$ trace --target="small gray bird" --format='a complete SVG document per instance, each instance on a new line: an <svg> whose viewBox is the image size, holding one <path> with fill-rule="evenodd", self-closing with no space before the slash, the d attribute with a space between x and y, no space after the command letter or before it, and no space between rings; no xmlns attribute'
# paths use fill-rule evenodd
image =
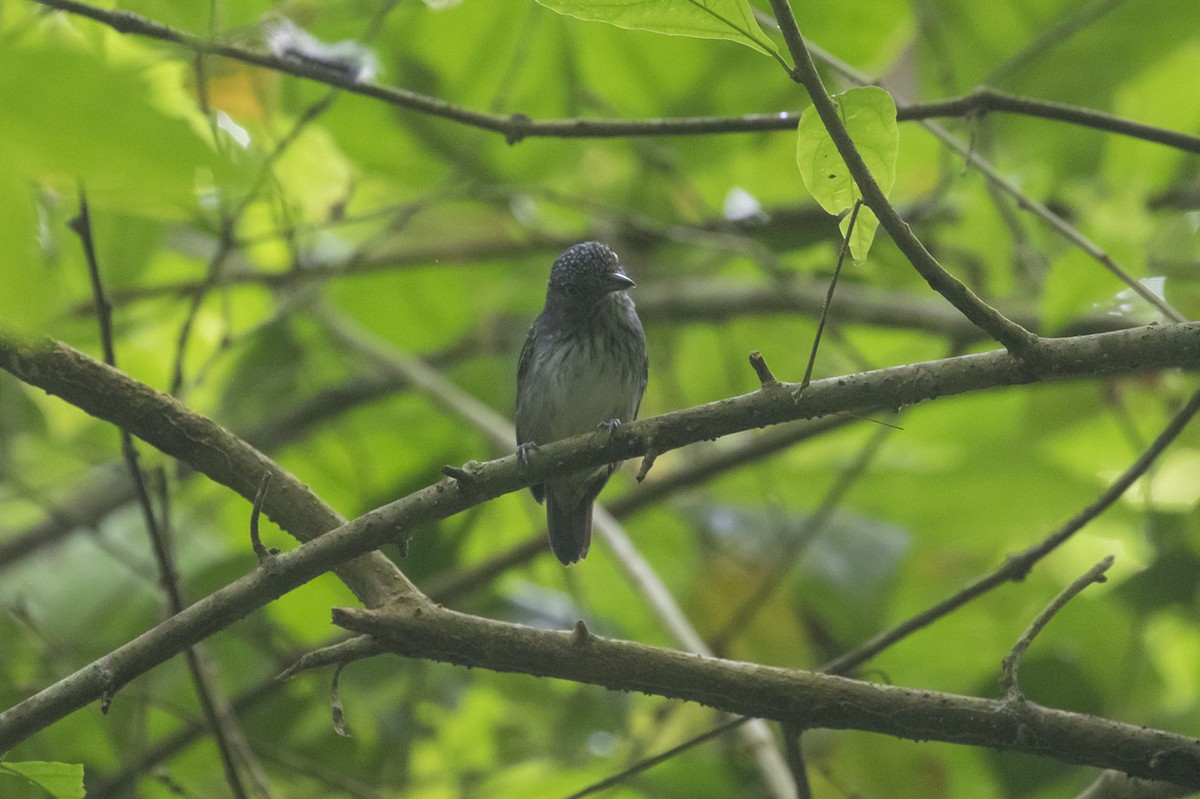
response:
<svg viewBox="0 0 1200 799"><path fill-rule="evenodd" d="M643 328L626 290L635 286L610 248L595 241L570 246L551 268L544 309L532 325L520 356L517 375L516 429L519 454L524 461L538 445L605 427L611 431L618 424L635 420L647 382L648 366ZM569 564L584 558L590 545L593 502L618 464L609 465L557 477L531 487L535 499L546 504L549 538L552 550L562 563Z"/></svg>

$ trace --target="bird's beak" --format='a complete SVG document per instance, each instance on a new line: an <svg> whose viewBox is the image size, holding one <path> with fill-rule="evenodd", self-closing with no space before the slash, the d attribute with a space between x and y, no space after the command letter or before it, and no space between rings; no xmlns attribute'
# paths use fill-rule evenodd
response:
<svg viewBox="0 0 1200 799"><path fill-rule="evenodd" d="M606 277L606 286L610 292L622 291L636 286L634 281L622 272L613 272Z"/></svg>

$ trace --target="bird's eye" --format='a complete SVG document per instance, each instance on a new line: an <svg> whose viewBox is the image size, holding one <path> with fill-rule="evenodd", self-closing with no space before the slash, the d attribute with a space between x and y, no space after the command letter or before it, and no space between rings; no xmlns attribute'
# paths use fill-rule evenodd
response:
<svg viewBox="0 0 1200 799"><path fill-rule="evenodd" d="M569 299L577 299L580 295L580 290L578 286L569 284L563 287L564 292Z"/></svg>

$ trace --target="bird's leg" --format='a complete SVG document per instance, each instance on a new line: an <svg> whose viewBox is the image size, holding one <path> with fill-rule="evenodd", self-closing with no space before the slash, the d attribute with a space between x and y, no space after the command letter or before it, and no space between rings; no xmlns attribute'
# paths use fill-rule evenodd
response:
<svg viewBox="0 0 1200 799"><path fill-rule="evenodd" d="M599 428L603 428L606 432L606 443L611 442L614 432L622 423L619 418L614 418L609 420L600 422L597 426Z"/></svg>
<svg viewBox="0 0 1200 799"><path fill-rule="evenodd" d="M538 451L538 447L535 442L529 441L518 445L516 453L520 461L524 465L528 465L530 456L534 452Z"/></svg>

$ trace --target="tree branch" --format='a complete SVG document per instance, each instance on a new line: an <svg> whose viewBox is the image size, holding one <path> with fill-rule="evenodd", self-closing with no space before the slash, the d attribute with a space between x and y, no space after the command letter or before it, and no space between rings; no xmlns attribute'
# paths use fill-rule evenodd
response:
<svg viewBox="0 0 1200 799"><path fill-rule="evenodd" d="M644 759L621 771L569 795L566 799L582 799L618 785L631 777L641 773L656 765L674 757L687 749L721 735L743 724L748 720L744 717L737 717L712 728L697 739L690 740L679 746L673 747L655 756Z"/></svg>
<svg viewBox="0 0 1200 799"><path fill-rule="evenodd" d="M62 343L47 339L32 341L0 329L0 367L24 381L60 397L96 417L108 421L201 472L252 502L265 475L271 474L272 490L263 503L263 512L285 530L303 542L344 524L346 520L314 495L304 484L237 436L170 397ZM375 606L397 593L418 592L389 558L377 553L340 566L336 572L366 606Z"/></svg>
<svg viewBox="0 0 1200 799"><path fill-rule="evenodd" d="M605 507L616 519L622 519L685 487L698 485L739 466L762 459L799 443L856 422L858 418L846 415L836 415L813 421L802 421L782 424L731 447L719 449L688 460L687 464L653 480L647 480L631 491L606 503ZM485 584L498 575L550 550L543 531L477 565L434 576L421 584L427 595L437 603L445 603L460 595Z"/></svg>
<svg viewBox="0 0 1200 799"><path fill-rule="evenodd" d="M94 529L105 516L134 499L134 489L126 471L104 468L78 485L69 499L47 503L48 518L0 541L0 574L26 557L58 543L79 528ZM308 433L316 425L367 404L413 387L405 376L396 374L372 374L343 380L287 408L273 409L271 416L237 434L255 448L269 452L282 448ZM519 344L525 332L509 325L490 325L485 323L478 332L469 334L450 345L417 357L431 366L445 367L460 362L466 357L506 350ZM189 478L195 473L185 463L174 477L181 480Z"/></svg>
<svg viewBox="0 0 1200 799"><path fill-rule="evenodd" d="M546 630L474 617L438 607L424 608L397 605L373 610L334 608L334 623L381 640L397 654L498 671L547 676L696 702L735 714L787 722L802 728L860 729L919 741L932 740L1018 751L1078 764L1117 769L1135 776L1200 787L1200 742L1185 736L1026 703L1018 704L862 682L829 675L711 658L590 635L582 640L572 633Z"/></svg>
<svg viewBox="0 0 1200 799"><path fill-rule="evenodd" d="M1137 122L1092 109L1044 100L1029 98L1002 92L986 86L982 86L963 96L925 103L904 105L898 108L897 119L901 121L953 117L971 117L997 111L1068 123L1101 131L1110 132L1164 145L1187 152L1200 154L1200 137Z"/></svg>
<svg viewBox="0 0 1200 799"><path fill-rule="evenodd" d="M189 647L184 654L197 699L216 746L230 792L237 799L245 799L248 795L234 754L236 741L239 755L249 763L244 735L230 708L228 699L216 691L206 660L199 647ZM159 577L158 583L166 598L168 612L173 615L181 611L186 604L169 537L169 527L156 516L132 435L126 429L119 429L123 457L130 475L149 538ZM106 299L92 231L90 211L82 186L79 193L79 213L69 224L80 239L91 283L106 366L116 368L116 359L112 331L111 306ZM106 710L111 694L102 698L102 710Z"/></svg>
<svg viewBox="0 0 1200 799"><path fill-rule="evenodd" d="M352 75L313 63L206 40L127 11L111 11L74 0L34 0L42 5L88 18L124 33L171 43L197 53L215 55L295 76L393 105L503 135L512 144L527 138L612 138L724 134L795 130L801 115L797 111L735 116L703 116L629 120L585 118L534 120L523 114L497 114L476 111L430 96L395 87L359 82ZM1200 137L1127 120L1090 109L1003 93L985 86L966 95L923 104L912 104L898 107L897 121L912 121L943 117L968 117L990 112L1004 112L1058 121L1137 138L1188 152L1200 153Z"/></svg>
<svg viewBox="0 0 1200 799"><path fill-rule="evenodd" d="M859 189L863 201L875 214L896 245L929 285L976 325L1016 355L1031 355L1038 344L1038 338L984 302L962 282L945 270L919 240L896 211L878 185L854 144L831 97L826 90L798 27L788 0L771 0L771 5L795 65L792 77L805 88L821 120Z"/></svg>
<svg viewBox="0 0 1200 799"><path fill-rule="evenodd" d="M372 359L383 369L403 374L415 388L451 414L465 421L485 436L498 451L511 451L516 438L513 423L418 359L385 345L357 327L353 322L328 309L321 309L318 315L327 328L347 347ZM630 584L679 645L687 651L708 655L713 654L654 569L643 557L618 521L600 504L593 509L595 532L607 544L609 552ZM792 797L792 786L787 779L784 759L764 722L756 720L740 729L739 733L753 751L770 794L776 797Z"/></svg>
<svg viewBox="0 0 1200 799"><path fill-rule="evenodd" d="M1000 683L1004 699L1008 701L1025 701L1020 689L1018 675L1021 662L1032 641L1058 612L1071 600L1091 584L1106 581L1106 573L1113 564L1114 557L1109 555L1092 567L1083 575L1058 594L1034 620L1002 661L1002 671Z"/></svg>
<svg viewBox="0 0 1200 799"><path fill-rule="evenodd" d="M860 647L837 658L821 667L819 671L830 674L849 675L851 671L883 650L1007 580L1020 579L1042 557L1106 508L1127 490L1174 440L1200 408L1200 391L1197 391L1189 402L1170 422L1146 451L1103 494L1064 526L1035 546L1016 556L1008 558L1000 568L974 581L965 589L892 629L876 636ZM354 638L360 658L375 654L368 648L381 646L367 634ZM673 751L678 751L702 742L711 736L711 731L686 741ZM1085 575L1090 583L1096 573L1111 566L1111 556ZM1018 694L1010 693L1003 673L1002 684L1006 701L1011 701ZM1067 600L1061 596L1052 606L1051 614ZM1067 590L1068 598L1078 592L1074 585ZM1012 652L1005 660L1004 673L1008 673L1007 661L1014 656ZM1011 685L1015 688L1015 666ZM314 662L304 666L318 665Z"/></svg>
<svg viewBox="0 0 1200 799"><path fill-rule="evenodd" d="M529 136L532 125L540 125L541 135L567 136L590 135L626 136L639 135L630 125L664 133L730 132L729 119L702 118L704 125L716 125L713 130L697 130L695 120L658 120L602 122L582 119L535 123L522 113L505 116L471 111L437 99L396 88L362 83L348 74L310 63L205 40L125 11L108 11L71 0L36 0L44 5L91 18L124 33L133 33L181 45L200 53L216 54L320 82L396 105L504 134L511 143ZM1007 347L1019 353L1036 345L1036 337L978 298L968 287L941 267L915 236L879 190L843 126L813 64L787 0L771 0L774 11L796 65L792 77L803 84L861 190L864 199L901 250L927 282L973 322ZM1091 121L1100 129L1145 136L1148 126L1126 123L1095 111L1024 99L981 88L977 99L961 98L944 103L941 110L995 106L1004 110L1039 108L1040 116L1074 122ZM1110 255L1043 204L1031 201L1027 206L1174 322L1185 320L1181 314L1125 271ZM981 159L939 127L927 122L927 127L1009 193L1020 193ZM1180 135L1158 129L1153 140L1176 144ZM771 114L732 119L771 122ZM1186 147L1190 152L1200 148L1198 138ZM910 118L926 118L918 113Z"/></svg>
<svg viewBox="0 0 1200 799"><path fill-rule="evenodd" d="M896 408L936 397L1046 380L1111 376L1173 367L1200 368L1200 322L1044 341L1044 353L1036 365L1024 363L1002 350L815 381L797 398L790 383L621 426L610 438L586 435L544 445L534 463L522 465L515 455L472 467L470 481L442 480L317 537L203 599L125 645L0 714L0 752L90 702L321 573L393 541L406 540L419 527L565 471L574 471L643 455L651 440L660 452L739 431L802 418ZM0 329L0 368L130 432L252 499L264 471L279 468L225 430L166 396L57 341L30 341ZM282 469L272 473L272 489L264 510L277 512L286 530L291 523L307 532L336 515ZM344 579L354 578L372 598L403 575L383 555L377 554L337 569ZM416 589L401 594L419 607L428 604Z"/></svg>
<svg viewBox="0 0 1200 799"><path fill-rule="evenodd" d="M966 162L977 169L994 186L1013 197L1020 207L1031 212L1067 240L1103 266L1152 306L1159 310L1168 321L1184 321L1185 317L1162 298L1152 292L1140 281L1136 280L1118 264L1100 247L1060 216L1024 192L1011 181L1003 177L995 167L978 153L973 146L963 142L937 123L929 120L922 120L921 125L935 137L963 157ZM809 44L809 49L843 76L860 85L879 84L874 79L817 47Z"/></svg>
<svg viewBox="0 0 1200 799"><path fill-rule="evenodd" d="M846 674L896 641L930 624L977 597L1006 582L1024 579L1035 564L1066 541L1120 498L1149 468L1200 411L1200 390L1197 390L1181 410L1175 415L1147 449L1115 480L1098 497L1042 541L1008 558L994 570L977 578L953 595L891 629L878 634L853 651L846 653L823 666L821 670Z"/></svg>

